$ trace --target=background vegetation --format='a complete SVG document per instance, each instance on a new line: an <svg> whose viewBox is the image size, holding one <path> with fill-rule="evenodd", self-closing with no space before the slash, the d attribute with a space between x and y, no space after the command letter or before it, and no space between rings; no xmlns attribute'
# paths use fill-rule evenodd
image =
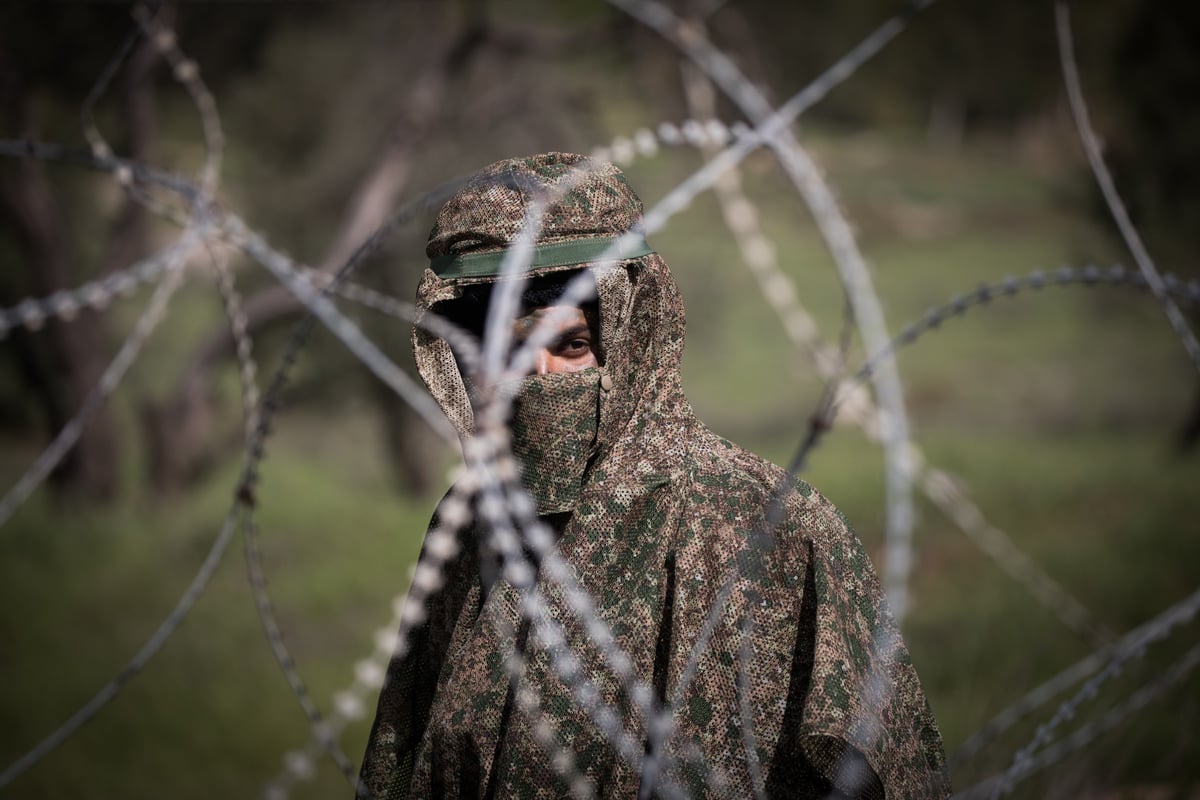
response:
<svg viewBox="0 0 1200 800"><path fill-rule="evenodd" d="M287 252L315 266L340 263L366 189L386 191L386 209L503 156L556 149L582 151L686 115L677 53L601 2L188 4L163 9L216 96L228 141L220 199ZM900 355L915 435L931 461L959 476L988 517L1116 633L1127 631L1195 589L1198 577L1197 379L1154 302L1142 291L1099 287L1043 290L954 318ZM879 58L817 108L800 130L855 224L893 330L981 282L1066 263L1111 265L1128 259L1102 213L1062 104L1049 5L962 1L937 4ZM72 459L0 531L0 764L9 764L67 716L124 664L186 588L225 516L237 474L238 388L216 291L200 264L164 324ZM439 446L326 332L307 345L267 449L258 501L264 561L282 628L318 704L326 709L389 616L456 455ZM122 696L61 749L6 790L13 797L254 796L309 733L261 633L238 552L230 552L184 627ZM1194 275L1197 144L1195 10L1124 1L1075 9L1084 81L1121 187L1163 269ZM950 752L997 711L1092 649L1000 572L932 507L921 506L908 640ZM795 352L744 266L707 194L652 241L678 275L690 318L684 381L700 415L721 433L778 462L789 457L823 388L808 358ZM131 206L107 178L58 164L0 160L0 306L98 277L169 241L174 229ZM79 106L132 25L122 5L23 5L0 7L0 136L80 143ZM148 299L145 290L106 311L36 332L14 331L0 346L0 477L10 486L73 411ZM1192 676L1158 703L1018 791L1019 796L1188 797L1198 790L1200 686ZM781 3L697 3L715 37L778 102L857 42L895 5L886 1ZM193 175L202 156L195 110L153 54L140 47L95 112L117 151ZM842 326L842 290L808 215L766 152L745 161L742 180L787 273L831 340ZM857 431L837 427L814 454L807 477L844 510L879 561L882 541L882 461ZM238 263L237 281L251 308L257 358L269 375L299 314L260 269ZM421 270L428 215L394 234L358 278L407 299ZM1161 673L1197 634L1195 622L1151 650L1084 710L1089 719ZM701 163L695 150L679 147L625 168L648 205ZM954 774L959 787L1005 766L1049 708ZM408 327L346 305L393 356L406 357ZM349 793L328 762L294 797ZM352 758L362 753L370 712L343 739Z"/></svg>

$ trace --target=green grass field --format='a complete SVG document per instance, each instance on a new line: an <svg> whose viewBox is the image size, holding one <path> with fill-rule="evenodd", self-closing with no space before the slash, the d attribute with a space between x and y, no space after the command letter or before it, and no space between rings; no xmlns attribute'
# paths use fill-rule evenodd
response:
<svg viewBox="0 0 1200 800"><path fill-rule="evenodd" d="M1067 288L1002 301L952 321L899 356L915 436L931 462L960 477L988 518L1118 635L1194 591L1200 577L1200 455L1174 456L1171 442L1197 392L1195 373L1148 295L1128 290ZM218 533L238 470L232 462L187 495L161 498L137 487L137 459L131 461L124 501L106 510L73 508L42 489L0 533L0 670L0 763L8 764L78 707L134 653L180 596ZM308 741L306 721L274 662L254 612L238 538L184 626L128 689L66 745L12 785L6 796L29 798L249 797L282 768L282 755ZM1076 163L1048 166L994 143L935 153L919 140L817 131L809 138L859 231L892 330L979 282L1066 263L1111 265L1125 256L1079 208ZM285 410L269 443L258 500L264 562L282 629L317 703L328 711L333 692L347 685L403 588L435 497L401 498L392 489L377 422L365 404L351 398L338 405ZM1001 572L932 506L920 498L912 614L904 631L950 751L993 714L1091 648ZM704 197L653 242L678 274L690 315L685 382L699 414L720 432L776 461L788 459L822 388L807 357L794 351L721 228L714 199ZM1193 675L1129 721L1017 791L1019 797L1192 797L1200 781L1196 720L1200 717L1200 684ZM801 300L834 339L844 305L836 276L807 215L764 153L746 164L745 183ZM878 561L883 548L882 458L859 432L838 426L813 454L807 478L844 510ZM145 388L216 312L211 293L189 292L129 380ZM1198 636L1194 622L1149 651L1084 709L1078 725L1158 675ZM1000 768L1054 709L1050 704L954 775L961 787ZM679 153L628 169L648 204L697 162ZM328 760L293 797L349 796ZM36 454L38 442L6 441L0 475L11 482ZM342 745L357 760L370 716L348 728ZM120 418L132 430L131 398L120 396ZM451 467L449 454L430 457Z"/></svg>

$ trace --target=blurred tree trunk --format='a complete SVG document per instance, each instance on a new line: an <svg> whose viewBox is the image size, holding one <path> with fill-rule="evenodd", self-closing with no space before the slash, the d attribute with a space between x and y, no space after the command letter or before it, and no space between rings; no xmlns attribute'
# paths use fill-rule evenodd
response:
<svg viewBox="0 0 1200 800"><path fill-rule="evenodd" d="M158 59L157 52L149 40L143 37L131 53L121 73L118 92L128 158L143 163L152 163L157 137L157 125L151 72ZM127 196L119 216L113 227L105 260L105 273L126 267L149 252L149 222L147 208ZM174 16L174 8L163 8L157 13L160 23L170 26Z"/></svg>
<svg viewBox="0 0 1200 800"><path fill-rule="evenodd" d="M406 402L398 397L390 386L371 376L369 384L370 394L379 411L383 425L384 443L390 462L395 483L400 491L421 495L428 493L438 484L443 449L445 444ZM416 374L412 356L409 352L405 357L397 360L412 374Z"/></svg>
<svg viewBox="0 0 1200 800"><path fill-rule="evenodd" d="M474 19L441 58L431 59L414 81L402 114L376 164L366 172L355 192L333 242L316 269L331 276L349 260L359 246L385 221L406 185L423 143L442 117L447 84L472 56L482 39ZM148 434L151 481L161 490L178 489L199 476L214 459L212 429L215 412L211 387L213 370L235 353L235 343L229 328L225 324L211 332L193 351L174 387L164 400L144 405L142 422ZM389 442L405 488L422 492L432 484L428 466L408 452L407 441L421 423L406 406L385 411ZM248 298L244 306L247 332L251 334L298 314L304 307L284 285L274 284Z"/></svg>
<svg viewBox="0 0 1200 800"><path fill-rule="evenodd" d="M1200 388L1194 394L1191 409L1179 431L1176 441L1176 450L1181 454L1186 454L1194 452L1200 444Z"/></svg>
<svg viewBox="0 0 1200 800"><path fill-rule="evenodd" d="M965 137L966 127L966 105L952 89L935 94L930 104L930 111L926 129L926 138L932 147L944 150L960 150Z"/></svg>
<svg viewBox="0 0 1200 800"><path fill-rule="evenodd" d="M91 389L96 386L106 365L104 326L102 316L84 309L72 321L48 320L43 331L12 336L28 391L39 400L51 436L57 434L84 402ZM41 163L35 159L7 160L0 174L0 207L29 269L28 291L38 298L71 286L77 280L71 269L72 259L68 232L52 186ZM117 492L118 442L110 415L102 408L84 429L78 442L50 477L59 487L75 489L90 498L109 499ZM18 134L32 139L33 125L30 113L30 94L20 74L4 54L0 52L0 108L5 119L15 122Z"/></svg>
<svg viewBox="0 0 1200 800"><path fill-rule="evenodd" d="M212 388L213 372L235 353L235 339L226 323L212 331L194 348L174 385L164 399L143 404L142 423L148 437L150 480L160 490L177 490L200 478L214 462L222 443L213 435L217 416ZM354 195L334 241L316 269L329 276L346 263L364 240L384 221L408 180L415 141L403 123L375 166L368 171ZM303 305L284 285L274 284L248 297L243 305L247 333L251 336L274 324L287 321L303 310Z"/></svg>
<svg viewBox="0 0 1200 800"><path fill-rule="evenodd" d="M42 332L14 331L13 341L20 369L29 390L44 411L51 435L57 434L83 404L89 393L97 386L109 359L107 330L102 315L84 308L72 320L49 320ZM52 185L41 162L31 159L7 162L0 176L0 205L29 267L28 291L38 298L73 286L83 279L70 268L75 256L70 245L70 234ZM50 477L55 484L92 499L111 499L117 490L120 447L113 420L105 408L94 415L76 445ZM121 113L129 156L138 160L149 161L156 134L150 71L157 58L153 47L144 38L133 50L121 76L120 91ZM99 273L104 274L126 266L148 251L148 221L144 207L127 198L112 229ZM4 53L0 53L0 110L15 126L14 134L33 139L34 125L30 111L31 93L22 76Z"/></svg>

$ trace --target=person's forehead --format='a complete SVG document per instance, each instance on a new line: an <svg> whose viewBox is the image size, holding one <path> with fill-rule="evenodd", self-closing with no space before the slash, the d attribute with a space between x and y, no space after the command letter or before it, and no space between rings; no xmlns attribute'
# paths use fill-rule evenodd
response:
<svg viewBox="0 0 1200 800"><path fill-rule="evenodd" d="M582 308L575 306L551 304L524 310L519 317L539 319L552 316L555 320L563 320L572 321L583 318L585 314Z"/></svg>
<svg viewBox="0 0 1200 800"><path fill-rule="evenodd" d="M587 317L582 308L572 306L554 305L552 304L531 309L514 319L514 329L520 336L528 335L543 319L550 318L552 327L558 331L563 331L576 328L586 327L588 323Z"/></svg>

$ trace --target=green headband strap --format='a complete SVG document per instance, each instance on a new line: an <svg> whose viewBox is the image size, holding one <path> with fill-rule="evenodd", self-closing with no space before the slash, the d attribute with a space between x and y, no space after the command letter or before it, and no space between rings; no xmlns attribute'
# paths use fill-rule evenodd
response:
<svg viewBox="0 0 1200 800"><path fill-rule="evenodd" d="M615 236L571 240L538 245L533 248L531 261L526 271L548 267L575 265L596 261L623 237ZM500 274L501 265L508 250L499 250L435 257L431 262L431 268L440 278L468 278L496 276ZM638 237L609 256L605 260L617 261L642 257L654 252L643 237Z"/></svg>

